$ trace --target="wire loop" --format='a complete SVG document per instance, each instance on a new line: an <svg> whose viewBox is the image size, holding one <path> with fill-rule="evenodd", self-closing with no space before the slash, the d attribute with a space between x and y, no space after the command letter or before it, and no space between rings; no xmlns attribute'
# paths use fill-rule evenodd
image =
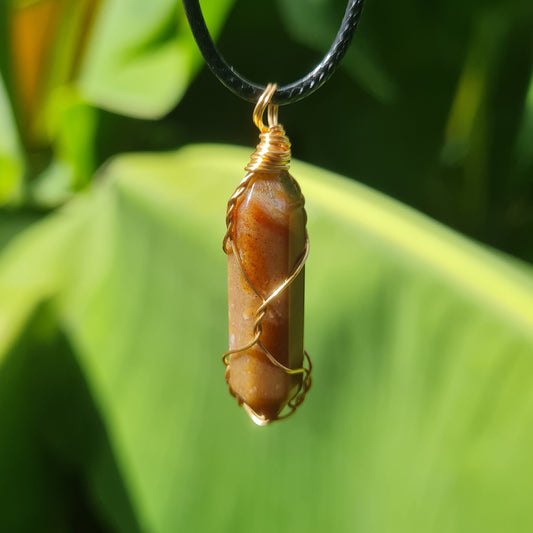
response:
<svg viewBox="0 0 533 533"><path fill-rule="evenodd" d="M269 83L257 102L253 112L253 122L259 130L262 133L275 123L277 124L277 106L273 106L270 104L272 97L276 91L278 85ZM264 124L263 120L264 112L268 107L268 127Z"/></svg>

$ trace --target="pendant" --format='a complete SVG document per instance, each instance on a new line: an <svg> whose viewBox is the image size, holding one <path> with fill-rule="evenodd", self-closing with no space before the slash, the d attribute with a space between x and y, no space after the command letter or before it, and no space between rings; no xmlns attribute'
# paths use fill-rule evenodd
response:
<svg viewBox="0 0 533 533"><path fill-rule="evenodd" d="M247 173L228 202L226 218L227 231L223 243L223 248L228 257L229 349L222 357L227 369L225 375L231 393L246 410L255 424L262 426L290 416L303 401L311 385L311 361L303 346L304 323L304 265L309 252L304 199L298 184L288 171L290 160L290 142L277 118L278 106L269 103L277 85L269 84L254 109L253 119L260 132L260 143L246 168ZM263 123L265 109L268 115L268 126Z"/></svg>

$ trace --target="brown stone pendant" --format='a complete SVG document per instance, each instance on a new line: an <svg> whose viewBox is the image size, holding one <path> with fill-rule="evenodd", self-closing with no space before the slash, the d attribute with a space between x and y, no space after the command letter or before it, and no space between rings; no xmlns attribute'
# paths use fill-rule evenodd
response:
<svg viewBox="0 0 533 533"><path fill-rule="evenodd" d="M290 159L290 143L282 127L277 121L277 106L268 104L277 87L270 84L261 97L254 111L254 121L260 130L261 141L246 168L248 172L229 201L226 220L227 230L223 247L228 256L229 350L223 357L226 366L226 378L230 391L245 408L254 422L260 426L290 416L303 400L311 384L311 363L303 345L304 313L304 265L309 249L303 196L297 183L288 171ZM268 106L268 126L263 124L263 115Z"/></svg>

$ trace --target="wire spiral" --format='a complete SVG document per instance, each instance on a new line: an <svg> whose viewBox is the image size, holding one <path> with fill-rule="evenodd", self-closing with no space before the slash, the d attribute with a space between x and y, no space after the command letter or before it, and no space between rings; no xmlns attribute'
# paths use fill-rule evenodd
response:
<svg viewBox="0 0 533 533"><path fill-rule="evenodd" d="M247 350L256 345L259 347L273 365L282 370L289 375L295 375L302 374L302 379L297 390L287 404L290 410L286 415L277 417L277 420L285 419L294 413L296 409L303 401L311 386L312 381L311 377L312 365L309 354L304 350L304 355L307 365L296 369L292 369L279 362L275 357L261 342L262 328L262 322L267 313L269 303L286 290L302 271L309 253L309 241L306 233L304 249L296 265L291 273L282 284L277 287L267 298L263 298L249 279L245 272L242 262L242 258L239 250L233 240L229 240L232 252L234 253L241 273L247 284L262 301L255 314L255 319L253 328L254 336L252 340L244 346L235 349L229 350L223 354L222 359L225 365L229 366L229 357L233 354L239 353ZM252 413L257 418L261 418L250 406L246 405L248 411Z"/></svg>

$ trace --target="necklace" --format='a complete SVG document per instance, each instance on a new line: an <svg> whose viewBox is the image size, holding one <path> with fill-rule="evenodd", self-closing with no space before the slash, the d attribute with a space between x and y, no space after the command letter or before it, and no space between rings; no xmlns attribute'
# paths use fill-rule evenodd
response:
<svg viewBox="0 0 533 533"><path fill-rule="evenodd" d="M330 49L318 65L298 81L281 87L271 83L263 87L244 78L225 61L210 37L198 0L183 0L186 14L194 36L209 68L224 85L241 98L254 103L253 120L260 132L260 141L246 168L247 173L227 203L226 231L222 247L228 258L229 349L222 357L226 367L225 377L231 393L244 408L256 424L262 426L291 416L303 401L311 385L311 360L303 345L304 319L304 267L309 251L304 198L296 181L288 172L290 161L290 142L278 120L278 107L304 99L329 79L347 50L361 13L363 0L349 0L340 28ZM267 125L263 122L266 111Z"/></svg>

